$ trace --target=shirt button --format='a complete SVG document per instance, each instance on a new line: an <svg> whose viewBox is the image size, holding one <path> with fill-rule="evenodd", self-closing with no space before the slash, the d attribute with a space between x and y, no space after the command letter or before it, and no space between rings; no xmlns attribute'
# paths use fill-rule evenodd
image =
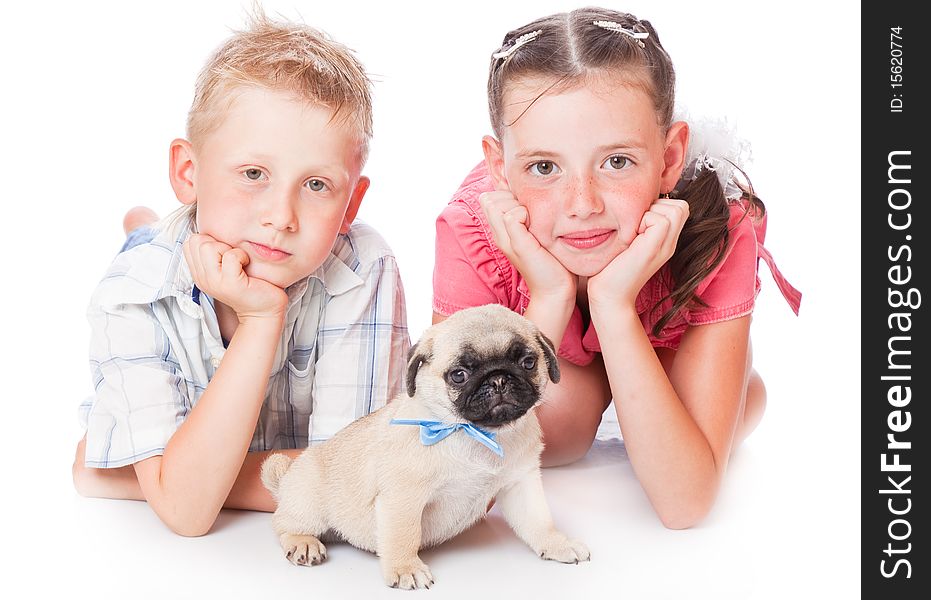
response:
<svg viewBox="0 0 931 600"><path fill-rule="evenodd" d="M216 358L217 357L213 357L209 360L211 364L215 369L219 367L220 363L220 359Z"/></svg>

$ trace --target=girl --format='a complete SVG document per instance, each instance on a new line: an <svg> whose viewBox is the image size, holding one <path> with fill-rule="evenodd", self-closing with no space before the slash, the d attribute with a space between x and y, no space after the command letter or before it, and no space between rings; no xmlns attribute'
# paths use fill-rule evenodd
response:
<svg viewBox="0 0 931 600"><path fill-rule="evenodd" d="M766 260L796 313L801 295L782 279L762 245L765 228L764 206L751 189L732 180L733 164L710 153L689 158L690 130L686 121L673 121L674 69L652 25L631 15L596 7L542 18L507 34L491 62L487 89L494 135L483 138L485 161L471 172L437 221L434 323L465 307L497 302L525 315L560 346L561 382L550 386L538 413L545 439L544 464L555 465L575 461L589 450L604 410L613 398L630 462L663 524L671 528L687 528L699 522L712 507L732 449L755 428L764 411L766 389L752 365L749 329L756 292L758 256Z"/></svg>

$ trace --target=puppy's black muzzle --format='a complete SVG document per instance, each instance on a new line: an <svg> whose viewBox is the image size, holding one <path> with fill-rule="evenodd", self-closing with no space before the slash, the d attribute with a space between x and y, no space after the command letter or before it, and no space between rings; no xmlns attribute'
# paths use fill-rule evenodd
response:
<svg viewBox="0 0 931 600"><path fill-rule="evenodd" d="M532 382L530 373L517 367L509 365L503 368L491 369L482 374L477 374L464 387L457 400L456 404L461 416L476 425L492 427L504 425L521 417L538 401L539 394Z"/></svg>

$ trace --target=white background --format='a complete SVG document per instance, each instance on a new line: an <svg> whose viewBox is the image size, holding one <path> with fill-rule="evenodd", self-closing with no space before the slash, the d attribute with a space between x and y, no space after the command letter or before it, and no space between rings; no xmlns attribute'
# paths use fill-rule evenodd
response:
<svg viewBox="0 0 931 600"><path fill-rule="evenodd" d="M496 517L431 555L440 598L505 590L541 597L600 593L629 597L851 597L859 590L860 72L860 4L834 9L815 2L631 1L610 5L652 21L678 69L679 101L693 113L728 117L753 144L752 181L771 212L767 244L784 273L804 294L801 317L793 317L766 271L752 328L756 365L769 387L769 411L760 427L737 455L714 513L691 532L667 532L655 518L618 443L606 444L577 466L544 473L557 522L590 544L594 561L576 568L538 563ZM224 513L213 534L195 541L172 536L143 504L82 499L71 488L70 467L79 431L75 407L92 390L86 360L88 330L83 311L92 289L122 241L121 216L131 205L147 204L163 215L177 206L167 180L168 143L182 134L196 73L211 50L244 21L246 2L85 2L8 2L0 19L0 109L3 216L2 370L7 391L2 443L3 586L82 597L141 597L282 594L345 590L329 597L367 597L381 590L375 559L351 548L336 548L329 563L313 570L291 568L279 555L266 514ZM543 15L584 5L546 0L445 2L265 1L267 13L302 19L355 49L375 80L375 139L366 171L373 181L360 216L380 229L397 254L406 290L412 339L429 326L435 218L471 167L480 160L480 136L489 132L484 89L488 58L508 30Z"/></svg>

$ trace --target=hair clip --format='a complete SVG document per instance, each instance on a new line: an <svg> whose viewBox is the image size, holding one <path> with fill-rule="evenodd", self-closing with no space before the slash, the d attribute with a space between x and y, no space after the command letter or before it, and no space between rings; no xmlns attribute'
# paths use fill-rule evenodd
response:
<svg viewBox="0 0 931 600"><path fill-rule="evenodd" d="M493 54L491 58L496 59L507 58L515 52L521 46L535 39L543 30L537 30L522 35L516 38L511 46L507 49Z"/></svg>
<svg viewBox="0 0 931 600"><path fill-rule="evenodd" d="M696 174L706 169L712 171L716 171L715 159L709 156L708 154L702 153L696 159Z"/></svg>
<svg viewBox="0 0 931 600"><path fill-rule="evenodd" d="M646 48L642 40L649 37L649 32L637 32L627 28L617 22L609 21L593 21L594 25L616 32L624 34L635 39L641 48Z"/></svg>

